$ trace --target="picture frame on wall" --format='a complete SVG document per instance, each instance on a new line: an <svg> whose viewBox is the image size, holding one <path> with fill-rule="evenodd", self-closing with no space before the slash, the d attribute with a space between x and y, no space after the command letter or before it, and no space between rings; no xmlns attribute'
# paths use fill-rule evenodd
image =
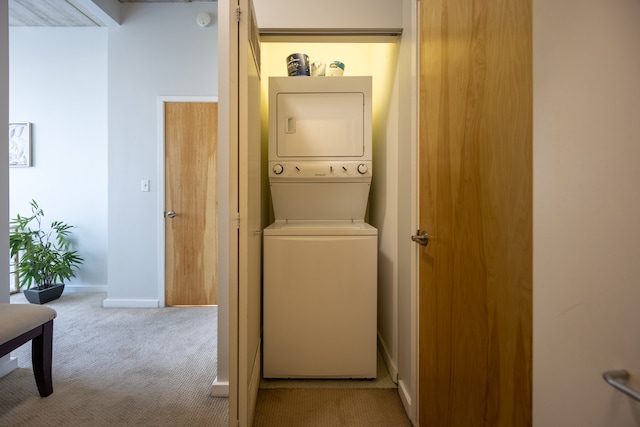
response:
<svg viewBox="0 0 640 427"><path fill-rule="evenodd" d="M9 167L31 167L31 123L27 122L13 122L9 124Z"/></svg>

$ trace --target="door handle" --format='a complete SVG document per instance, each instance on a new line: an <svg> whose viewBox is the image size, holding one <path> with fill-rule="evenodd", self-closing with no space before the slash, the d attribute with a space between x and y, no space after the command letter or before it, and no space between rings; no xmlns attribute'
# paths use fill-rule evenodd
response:
<svg viewBox="0 0 640 427"><path fill-rule="evenodd" d="M176 215L176 213L172 211L167 212L167 217L172 218L174 218Z"/></svg>
<svg viewBox="0 0 640 427"><path fill-rule="evenodd" d="M640 393L635 390L631 388L626 384L626 380L630 378L629 372L625 370L614 370L612 371L608 371L603 373L603 377L605 381L613 387L631 397L637 401L640 401Z"/></svg>
<svg viewBox="0 0 640 427"><path fill-rule="evenodd" d="M427 232L426 231L420 232L420 230L417 230L416 235L411 236L411 240L423 246L427 246L429 242L429 237Z"/></svg>

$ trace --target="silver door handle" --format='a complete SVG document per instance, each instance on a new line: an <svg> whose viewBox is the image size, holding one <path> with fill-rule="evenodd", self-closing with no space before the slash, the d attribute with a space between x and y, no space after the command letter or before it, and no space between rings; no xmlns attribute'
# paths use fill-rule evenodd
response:
<svg viewBox="0 0 640 427"><path fill-rule="evenodd" d="M603 373L603 377L605 381L613 387L622 392L626 394L637 401L640 401L640 393L633 389L628 386L626 382L630 377L629 371L623 370L614 370L612 371L608 371Z"/></svg>
<svg viewBox="0 0 640 427"><path fill-rule="evenodd" d="M176 213L172 211L167 212L167 217L172 218L174 218L176 215Z"/></svg>
<svg viewBox="0 0 640 427"><path fill-rule="evenodd" d="M426 231L420 232L420 230L417 230L416 235L411 236L411 240L423 246L427 246L429 242L429 237L427 232Z"/></svg>

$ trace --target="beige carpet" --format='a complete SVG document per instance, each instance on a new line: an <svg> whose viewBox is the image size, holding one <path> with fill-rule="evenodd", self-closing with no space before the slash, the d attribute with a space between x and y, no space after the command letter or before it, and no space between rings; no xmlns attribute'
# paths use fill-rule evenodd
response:
<svg viewBox="0 0 640 427"><path fill-rule="evenodd" d="M19 368L0 379L0 426L228 426L228 399L209 397L210 387L216 375L216 361L217 353L215 336L217 327L216 307L200 307L151 309L103 309L101 306L106 294L63 294L62 299L46 304L59 312L54 324L53 376L54 394L40 399L35 383L31 366L31 344L26 344L13 353L19 360ZM25 303L23 295L14 295L11 303Z"/></svg>
<svg viewBox="0 0 640 427"><path fill-rule="evenodd" d="M372 380L326 379L263 379L260 384L253 427L400 427L412 425L407 416L398 394L397 386L391 379L387 368L379 352L377 362L377 377Z"/></svg>
<svg viewBox="0 0 640 427"><path fill-rule="evenodd" d="M159 426L228 426L228 399L209 397L209 390L216 373L216 308L200 307L152 309L102 309L105 294L63 294L61 299L47 304L59 313L54 323L53 394L46 398L40 398L33 377L30 342L12 353L19 358L19 368L0 380L0 426ZM379 359L377 380L271 380L262 382L258 397L254 427L357 427L395 427L410 426L394 385L390 380L385 366ZM11 303L26 303L22 295L13 295Z"/></svg>
<svg viewBox="0 0 640 427"><path fill-rule="evenodd" d="M260 389L256 409L254 427L396 427L411 426L398 395L396 389L383 388L373 389L334 389L318 388L308 389Z"/></svg>

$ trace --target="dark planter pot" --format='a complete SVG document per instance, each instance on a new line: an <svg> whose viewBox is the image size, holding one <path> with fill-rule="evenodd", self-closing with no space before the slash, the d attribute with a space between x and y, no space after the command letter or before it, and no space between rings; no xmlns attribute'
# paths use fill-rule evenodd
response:
<svg viewBox="0 0 640 427"><path fill-rule="evenodd" d="M51 301L55 300L59 298L63 292L64 288L64 284L57 284L45 289L39 289L35 288L29 289L24 290L23 292L26 298L30 303L35 304L44 304Z"/></svg>

